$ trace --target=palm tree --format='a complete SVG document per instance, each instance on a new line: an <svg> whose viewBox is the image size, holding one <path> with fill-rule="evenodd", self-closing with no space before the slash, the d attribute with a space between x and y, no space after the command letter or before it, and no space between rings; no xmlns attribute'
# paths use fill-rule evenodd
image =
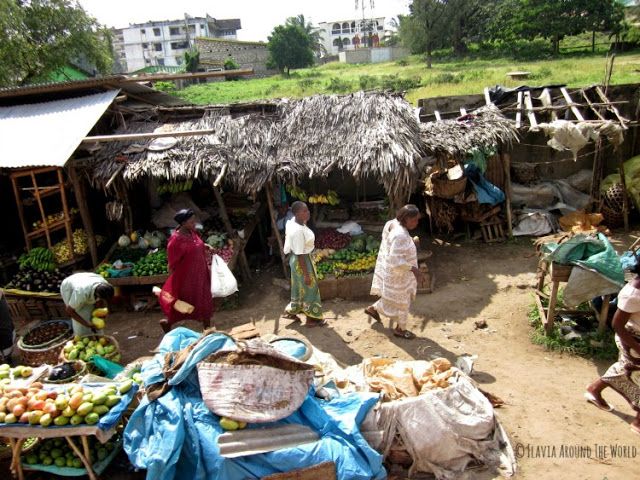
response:
<svg viewBox="0 0 640 480"><path fill-rule="evenodd" d="M323 41L323 37L321 31L313 26L310 22L307 22L303 14L300 14L294 17L289 17L286 21L286 25L296 26L301 28L310 39L311 47L317 58L327 53Z"/></svg>

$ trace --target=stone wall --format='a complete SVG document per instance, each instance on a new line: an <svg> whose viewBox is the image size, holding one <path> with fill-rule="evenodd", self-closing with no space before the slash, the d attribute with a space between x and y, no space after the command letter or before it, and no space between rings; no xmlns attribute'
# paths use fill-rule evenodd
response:
<svg viewBox="0 0 640 480"><path fill-rule="evenodd" d="M410 53L407 49L399 47L380 47L376 48L361 48L343 51L339 53L340 62L351 64L378 63L393 61L406 57Z"/></svg>
<svg viewBox="0 0 640 480"><path fill-rule="evenodd" d="M215 67L222 67L227 59L232 58L242 68L252 68L256 74L269 72L266 65L268 60L269 54L266 43L258 42L248 42L218 39L196 38L196 46L200 54L200 64L206 68Z"/></svg>

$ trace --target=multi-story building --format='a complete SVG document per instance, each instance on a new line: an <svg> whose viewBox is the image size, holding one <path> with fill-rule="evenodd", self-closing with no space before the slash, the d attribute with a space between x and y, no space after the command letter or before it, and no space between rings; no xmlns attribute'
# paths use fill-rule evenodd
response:
<svg viewBox="0 0 640 480"><path fill-rule="evenodd" d="M184 64L184 54L194 43L196 37L231 39L237 39L237 30L241 29L241 19L216 19L207 15L203 17L188 17L178 20L151 21L139 24L133 24L121 29L113 29L113 42L116 58L127 72L134 72L147 67L176 67Z"/></svg>
<svg viewBox="0 0 640 480"><path fill-rule="evenodd" d="M385 17L379 17L375 18L367 19L338 20L330 22L320 22L319 27L325 48L328 55L337 55L340 51L347 50L351 50L359 47L372 46L377 46L384 35L385 31Z"/></svg>

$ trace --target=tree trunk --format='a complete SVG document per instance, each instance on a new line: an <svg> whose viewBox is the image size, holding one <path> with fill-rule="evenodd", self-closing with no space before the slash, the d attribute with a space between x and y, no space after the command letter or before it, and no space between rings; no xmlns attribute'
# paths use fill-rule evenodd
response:
<svg viewBox="0 0 640 480"><path fill-rule="evenodd" d="M427 68L430 69L432 68L432 48L433 47L429 46L427 48L427 59L426 57L427 64Z"/></svg>
<svg viewBox="0 0 640 480"><path fill-rule="evenodd" d="M592 53L595 53L595 41L596 33L595 29L592 33Z"/></svg>

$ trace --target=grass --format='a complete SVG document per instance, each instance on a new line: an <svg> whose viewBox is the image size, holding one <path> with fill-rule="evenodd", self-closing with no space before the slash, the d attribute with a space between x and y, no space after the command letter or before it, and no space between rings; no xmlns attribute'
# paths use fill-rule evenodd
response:
<svg viewBox="0 0 640 480"><path fill-rule="evenodd" d="M589 332L578 339L568 340L564 339L560 329L559 322L555 322L551 333L546 336L535 301L530 306L528 314L529 323L534 328L531 332L531 337L532 343L543 346L548 350L602 360L616 360L618 356L618 350L615 343L613 332L608 329L602 334L597 333L597 331ZM562 290L558 295L558 304L561 305L562 301ZM578 308L588 310L588 306L584 304ZM546 309L546 303L543 299L543 305ZM599 344L602 346L596 346L592 342Z"/></svg>
<svg viewBox="0 0 640 480"><path fill-rule="evenodd" d="M407 100L415 105L418 99L443 96L474 94L481 94L486 86L502 85L513 86L517 83L506 81L506 72L520 70L532 72L528 84L536 85L560 83L574 88L603 82L605 67L605 53L594 53L566 54L554 59L542 60L518 61L508 58L445 60L433 64L433 69L427 69L422 56L414 55L402 61L377 64L349 65L336 62L310 68L293 71L290 77L280 75L264 78L244 80L215 82L191 86L175 93L186 100L198 104L227 103L286 97L299 98L315 94L348 93L361 90L384 89L407 92ZM636 69L640 68L640 52L631 52L617 55L611 80L612 84L637 83L639 78Z"/></svg>

